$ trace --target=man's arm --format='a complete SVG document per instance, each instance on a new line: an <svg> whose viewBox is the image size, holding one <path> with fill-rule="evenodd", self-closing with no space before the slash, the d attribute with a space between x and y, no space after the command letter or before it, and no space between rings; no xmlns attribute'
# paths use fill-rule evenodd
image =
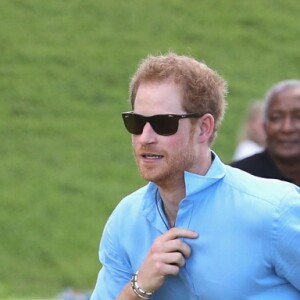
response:
<svg viewBox="0 0 300 300"><path fill-rule="evenodd" d="M287 279L296 289L300 291L300 188L296 188L296 190L286 196L282 201L279 213L279 219L278 223L277 236L274 254L275 252L276 271L279 275Z"/></svg>
<svg viewBox="0 0 300 300"><path fill-rule="evenodd" d="M143 262L136 278L137 282L137 286L141 288L144 292L152 293L162 286L167 275L178 275L180 268L184 266L186 259L188 259L191 254L191 247L179 238L187 238L194 239L198 237L197 233L190 230L179 228L172 228L164 234L160 236L155 240ZM116 300L129 300L148 299L145 297L139 296L135 293L131 283L128 283Z"/></svg>

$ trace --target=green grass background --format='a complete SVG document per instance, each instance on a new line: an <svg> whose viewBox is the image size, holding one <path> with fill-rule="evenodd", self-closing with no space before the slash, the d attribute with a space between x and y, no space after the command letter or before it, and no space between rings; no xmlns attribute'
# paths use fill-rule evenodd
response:
<svg viewBox="0 0 300 300"><path fill-rule="evenodd" d="M224 76L229 83L228 108L224 123L213 147L225 162L230 162L236 142L236 138L248 104L254 99L262 98L272 84L282 79L299 78L300 52L300 2L296 0L211 0L207 1L185 0L132 0L128 1L106 0L1 0L0 5L0 257L0 299L10 299L16 297L34 298L54 296L67 286L86 291L93 288L99 267L97 252L102 229L109 214L121 198L144 183L137 173L132 156L130 136L124 131L119 112L129 109L128 98L128 82L139 61L150 53L164 53L170 50L183 54L189 54L205 62Z"/></svg>

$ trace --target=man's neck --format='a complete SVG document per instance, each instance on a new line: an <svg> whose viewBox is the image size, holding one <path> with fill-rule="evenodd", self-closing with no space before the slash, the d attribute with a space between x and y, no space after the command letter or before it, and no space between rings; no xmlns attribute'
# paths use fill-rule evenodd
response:
<svg viewBox="0 0 300 300"><path fill-rule="evenodd" d="M163 189L159 188L159 192L163 203L164 212L169 223L170 227L174 227L176 219L179 208L179 204L181 201L185 196L185 187L181 188L178 187L171 190L167 189Z"/></svg>

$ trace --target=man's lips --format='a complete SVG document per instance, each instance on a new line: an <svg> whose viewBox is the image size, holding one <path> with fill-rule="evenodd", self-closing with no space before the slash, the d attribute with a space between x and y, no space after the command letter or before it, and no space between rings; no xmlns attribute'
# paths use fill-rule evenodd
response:
<svg viewBox="0 0 300 300"><path fill-rule="evenodd" d="M296 145L300 143L299 140L278 140L277 143L283 146L291 146Z"/></svg>
<svg viewBox="0 0 300 300"><path fill-rule="evenodd" d="M163 158L163 155L156 154L150 153L143 153L142 152L141 157L146 159L150 159L154 160Z"/></svg>

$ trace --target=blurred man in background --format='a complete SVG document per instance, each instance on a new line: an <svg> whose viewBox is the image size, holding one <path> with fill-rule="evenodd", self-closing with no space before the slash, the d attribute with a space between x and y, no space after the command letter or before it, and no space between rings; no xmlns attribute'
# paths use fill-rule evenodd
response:
<svg viewBox="0 0 300 300"><path fill-rule="evenodd" d="M300 80L287 80L278 83L272 87L266 96L264 111L264 126L266 134L266 150L258 154L253 155L249 157L232 163L232 166L243 170L259 177L272 178L288 181L300 186Z"/></svg>

